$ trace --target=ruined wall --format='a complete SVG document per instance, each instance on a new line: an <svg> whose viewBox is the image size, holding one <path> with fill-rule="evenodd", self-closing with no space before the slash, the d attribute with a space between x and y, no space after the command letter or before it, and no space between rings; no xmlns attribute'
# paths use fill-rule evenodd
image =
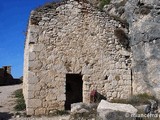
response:
<svg viewBox="0 0 160 120"><path fill-rule="evenodd" d="M66 73L75 73L83 75L83 102L89 103L90 94L91 90L95 89L109 100L117 98L128 98L131 94L131 71L129 62L131 58L131 54L120 44L118 38L114 34L114 30L121 27L120 23L114 20L106 14L99 11L93 8L89 4L83 3L79 3L76 1L71 0L66 3L62 3L58 5L51 4L38 9L34 11L32 11L29 22L28 31L25 47L24 62L24 83L23 90L25 98L27 110L27 114L32 115L47 114L51 111L57 109L61 110L64 109L64 105L66 98L65 91L66 93Z"/></svg>
<svg viewBox="0 0 160 120"><path fill-rule="evenodd" d="M4 69L2 68L0 68L0 75L1 81L4 80Z"/></svg>
<svg viewBox="0 0 160 120"><path fill-rule="evenodd" d="M4 67L0 68L0 85L6 85L13 84L14 83L14 79L11 74L11 66L2 66Z"/></svg>

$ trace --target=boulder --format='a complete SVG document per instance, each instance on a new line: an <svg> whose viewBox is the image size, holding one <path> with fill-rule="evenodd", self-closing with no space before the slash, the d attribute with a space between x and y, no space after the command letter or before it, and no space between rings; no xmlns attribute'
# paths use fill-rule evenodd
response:
<svg viewBox="0 0 160 120"><path fill-rule="evenodd" d="M111 103L104 100L101 100L101 101L98 106L97 110L99 117L103 120L134 120L135 118L131 116L134 115L137 113L137 109L132 106L133 105L127 104Z"/></svg>
<svg viewBox="0 0 160 120"><path fill-rule="evenodd" d="M77 103L71 104L71 112L69 120L89 120L98 119L97 116L97 110L96 112L97 105L95 104L87 104L80 102L81 103Z"/></svg>
<svg viewBox="0 0 160 120"><path fill-rule="evenodd" d="M75 103L71 104L71 113L76 113L89 112L89 108L90 109L88 105L84 103L80 102L81 103Z"/></svg>
<svg viewBox="0 0 160 120"><path fill-rule="evenodd" d="M148 104L144 104L146 105L139 105L134 107L139 111L142 111L145 115L145 109L147 108Z"/></svg>

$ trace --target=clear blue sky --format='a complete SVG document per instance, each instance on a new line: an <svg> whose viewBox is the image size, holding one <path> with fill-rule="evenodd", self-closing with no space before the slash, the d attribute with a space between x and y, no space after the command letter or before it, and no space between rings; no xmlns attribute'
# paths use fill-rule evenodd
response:
<svg viewBox="0 0 160 120"><path fill-rule="evenodd" d="M12 67L12 76L16 78L22 76L23 70L23 61L24 47L24 43L25 37L24 32L26 31L28 19L31 11L32 10L48 2L55 1L53 0L0 0L0 67L7 65L13 66Z"/></svg>

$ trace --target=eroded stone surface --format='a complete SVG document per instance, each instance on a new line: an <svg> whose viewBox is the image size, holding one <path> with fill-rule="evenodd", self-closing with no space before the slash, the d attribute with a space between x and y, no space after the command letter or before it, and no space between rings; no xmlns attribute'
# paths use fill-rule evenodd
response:
<svg viewBox="0 0 160 120"><path fill-rule="evenodd" d="M147 0L129 0L126 5L125 7L126 11L127 21L129 22L130 38L130 42L131 48L133 55L132 65L133 75L133 93L136 94L146 92L156 95L158 99L160 97L159 94L158 89L160 85L160 60L160 32L159 15L160 1L158 0L151 0L153 1Z"/></svg>

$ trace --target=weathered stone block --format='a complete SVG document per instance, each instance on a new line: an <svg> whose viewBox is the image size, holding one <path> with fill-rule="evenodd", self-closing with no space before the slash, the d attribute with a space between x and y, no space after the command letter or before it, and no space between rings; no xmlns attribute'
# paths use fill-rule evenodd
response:
<svg viewBox="0 0 160 120"><path fill-rule="evenodd" d="M47 102L48 101L52 100L56 100L57 96L54 94L48 94L46 97Z"/></svg>
<svg viewBox="0 0 160 120"><path fill-rule="evenodd" d="M107 97L108 97L112 96L112 92L107 92Z"/></svg>
<svg viewBox="0 0 160 120"><path fill-rule="evenodd" d="M82 80L84 81L88 81L89 80L89 76L85 75L83 75Z"/></svg>
<svg viewBox="0 0 160 120"><path fill-rule="evenodd" d="M27 99L33 99L34 97L34 91L28 90L28 92L26 98Z"/></svg>
<svg viewBox="0 0 160 120"><path fill-rule="evenodd" d="M111 90L113 88L112 83L106 83L104 87L105 91Z"/></svg>
<svg viewBox="0 0 160 120"><path fill-rule="evenodd" d="M102 99L97 108L97 111L105 110L109 110L120 111L129 113L134 114L136 114L138 110L136 108L129 104L123 104L115 103L111 103L107 101L103 100Z"/></svg>
<svg viewBox="0 0 160 120"><path fill-rule="evenodd" d="M34 108L26 108L27 115L33 115L35 113Z"/></svg>
<svg viewBox="0 0 160 120"><path fill-rule="evenodd" d="M46 108L39 108L35 110L35 115L42 115L46 114Z"/></svg>
<svg viewBox="0 0 160 120"><path fill-rule="evenodd" d="M57 102L53 101L55 102L50 101L49 103L48 101L48 108L49 110L54 109L59 109L59 105L60 106L58 102L56 101Z"/></svg>
<svg viewBox="0 0 160 120"><path fill-rule="evenodd" d="M66 95L64 94L60 94L62 95L57 96L57 101L65 101L66 99Z"/></svg>
<svg viewBox="0 0 160 120"><path fill-rule="evenodd" d="M115 66L115 67L119 69L122 68L122 67L121 63L117 62Z"/></svg>
<svg viewBox="0 0 160 120"><path fill-rule="evenodd" d="M113 98L116 98L117 96L117 92L113 92L112 95Z"/></svg>
<svg viewBox="0 0 160 120"><path fill-rule="evenodd" d="M35 44L34 47L33 51L38 52L42 51L44 48L44 44Z"/></svg>
<svg viewBox="0 0 160 120"><path fill-rule="evenodd" d="M28 99L27 103L28 102L27 104L29 108L33 108L34 109L40 107L42 107L42 101L39 99Z"/></svg>
<svg viewBox="0 0 160 120"><path fill-rule="evenodd" d="M40 86L36 84L37 85L33 84L29 84L28 87L28 91L33 91L31 90L36 91L41 89L41 86Z"/></svg>
<svg viewBox="0 0 160 120"><path fill-rule="evenodd" d="M30 84L35 84L39 81L36 75L34 75L36 74L32 72L28 72L28 78L27 83Z"/></svg>
<svg viewBox="0 0 160 120"><path fill-rule="evenodd" d="M29 69L36 70L36 69L40 69L42 66L42 62L38 61L34 60L36 61L30 61L28 67L29 65Z"/></svg>
<svg viewBox="0 0 160 120"><path fill-rule="evenodd" d="M116 80L114 80L110 83L112 83L112 87L116 87L118 85L118 81Z"/></svg>
<svg viewBox="0 0 160 120"><path fill-rule="evenodd" d="M131 75L123 75L123 79L127 80L131 80Z"/></svg>
<svg viewBox="0 0 160 120"><path fill-rule="evenodd" d="M34 52L30 52L29 55L29 60L31 61L36 59L36 54Z"/></svg>

